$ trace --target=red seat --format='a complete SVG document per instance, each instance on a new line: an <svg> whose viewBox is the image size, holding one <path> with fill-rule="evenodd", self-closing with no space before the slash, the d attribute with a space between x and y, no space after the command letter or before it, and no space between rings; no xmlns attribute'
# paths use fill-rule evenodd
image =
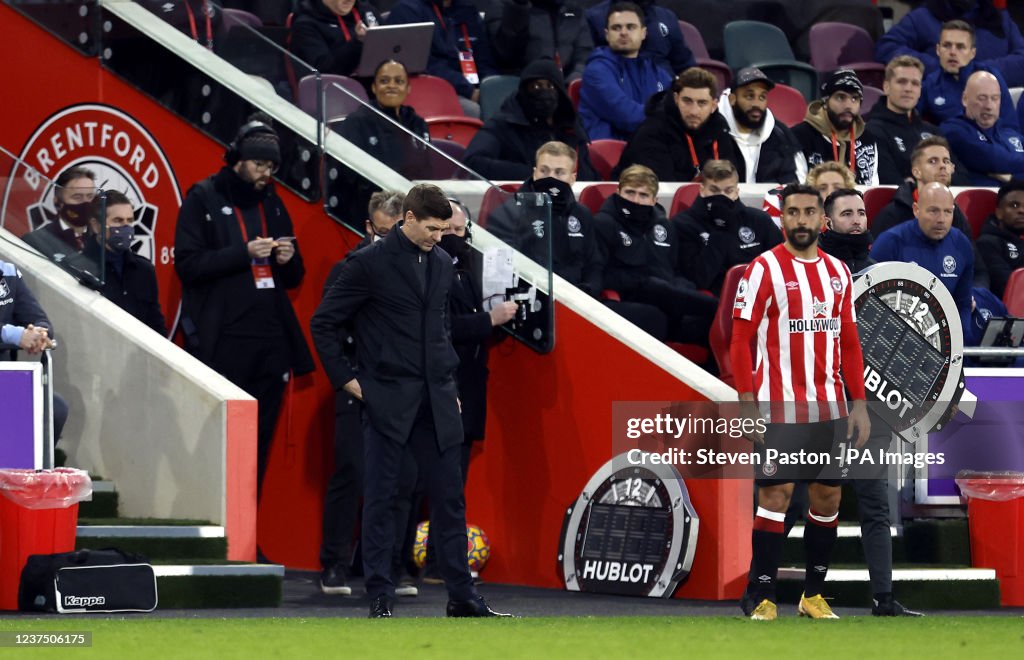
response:
<svg viewBox="0 0 1024 660"><path fill-rule="evenodd" d="M734 373L732 369L730 353L730 345L732 333L733 315L733 303L739 282L746 270L748 264L739 264L730 268L725 275L720 295L720 302L709 335L709 343L719 369L719 378L725 383L734 387L735 383ZM756 348L756 338L752 338L751 345L752 361Z"/></svg>
<svg viewBox="0 0 1024 660"><path fill-rule="evenodd" d="M807 104L803 96L799 90L778 82L768 95L767 104L776 120L790 127L794 126L802 122L806 116Z"/></svg>
<svg viewBox="0 0 1024 660"><path fill-rule="evenodd" d="M580 99L580 92L582 83L582 79L579 78L572 81L568 84L567 91L568 94L575 110L578 111Z"/></svg>
<svg viewBox="0 0 1024 660"><path fill-rule="evenodd" d="M583 189L579 197L579 203L587 208L593 213L597 213L606 199L618 190L618 183L597 183L589 185Z"/></svg>
<svg viewBox="0 0 1024 660"><path fill-rule="evenodd" d="M1003 301L1007 308L1009 314L1014 317L1024 318L1024 268L1018 268L1012 272L1004 291Z"/></svg>
<svg viewBox="0 0 1024 660"><path fill-rule="evenodd" d="M690 208L698 196L700 188L700 183L693 182L683 184L676 190L671 203L669 217L672 218L677 214Z"/></svg>
<svg viewBox="0 0 1024 660"><path fill-rule="evenodd" d="M485 227L490 214L511 198L513 194L519 190L521 184L517 183L506 183L496 187L492 186L487 189L482 200L476 223L480 226Z"/></svg>
<svg viewBox="0 0 1024 660"><path fill-rule="evenodd" d="M869 230L873 221L881 210L891 202L897 189L893 187L877 187L868 189L864 193L864 200L867 219L867 226Z"/></svg>
<svg viewBox="0 0 1024 660"><path fill-rule="evenodd" d="M969 189L960 192L955 198L955 202L967 218L974 240L979 236L986 219L995 211L997 204L997 192L989 189Z"/></svg>
<svg viewBox="0 0 1024 660"><path fill-rule="evenodd" d="M404 104L413 107L420 116L427 120L434 117L461 116L465 115L454 87L447 81L441 78L424 74L410 77L410 91Z"/></svg>
<svg viewBox="0 0 1024 660"><path fill-rule="evenodd" d="M431 139L442 139L456 142L466 147L483 124L482 120L461 115L434 116L426 119Z"/></svg>
<svg viewBox="0 0 1024 660"><path fill-rule="evenodd" d="M322 74L319 79L320 83L318 88L318 78L314 75L305 76L299 80L296 97L298 106L309 115L317 117L318 106L322 103L323 120L329 123L342 121L364 103L368 102L368 97L364 88L358 81L345 76L330 74ZM317 98L322 94L322 99Z"/></svg>
<svg viewBox="0 0 1024 660"><path fill-rule="evenodd" d="M601 139L593 141L589 145L589 151L591 163L603 181L610 181L612 171L619 161L627 143L625 141L612 139Z"/></svg>

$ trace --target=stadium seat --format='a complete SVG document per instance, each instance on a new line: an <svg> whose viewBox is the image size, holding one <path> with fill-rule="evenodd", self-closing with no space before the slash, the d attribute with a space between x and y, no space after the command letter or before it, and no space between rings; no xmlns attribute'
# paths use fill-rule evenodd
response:
<svg viewBox="0 0 1024 660"><path fill-rule="evenodd" d="M238 9L224 8L222 11L222 19L223 29L228 30L237 25L244 26L255 29L263 26L263 20L258 16L250 12Z"/></svg>
<svg viewBox="0 0 1024 660"><path fill-rule="evenodd" d="M463 115L451 115L447 116L433 116L426 119L431 138L450 140L468 147L469 143L483 124L481 120Z"/></svg>
<svg viewBox="0 0 1024 660"><path fill-rule="evenodd" d="M960 192L955 198L955 202L967 218L974 240L979 236L986 219L995 211L997 204L997 192L990 189L968 189Z"/></svg>
<svg viewBox="0 0 1024 660"><path fill-rule="evenodd" d="M768 107L777 120L789 127L795 126L803 121L806 116L807 102L799 90L784 84L779 83L768 94Z"/></svg>
<svg viewBox="0 0 1024 660"><path fill-rule="evenodd" d="M864 200L867 219L867 226L870 231L872 222L881 210L892 201L896 191L896 187L877 187L864 190Z"/></svg>
<svg viewBox="0 0 1024 660"><path fill-rule="evenodd" d="M342 121L349 114L359 108L362 103L368 102L368 97L362 85L353 79L344 76L332 74L321 74L321 88L317 88L317 76L313 75L304 76L298 83L297 104L305 113L318 117L318 91L322 88L323 100L323 117L327 123Z"/></svg>
<svg viewBox="0 0 1024 660"><path fill-rule="evenodd" d="M810 62L821 75L826 75L840 68L846 68L854 70L863 84L881 88L884 78L885 65L874 61L874 43L869 33L864 29L852 24L837 22L821 22L812 26L809 32Z"/></svg>
<svg viewBox="0 0 1024 660"><path fill-rule="evenodd" d="M462 164L466 148L463 144L445 139L436 139L432 137L431 144L435 149L429 152L430 164L430 169L433 178L439 180L465 178L465 171L443 155L447 155Z"/></svg>
<svg viewBox="0 0 1024 660"><path fill-rule="evenodd" d="M698 196L701 183L691 182L682 184L676 191L673 196L670 208L669 217L671 218L681 212L690 208Z"/></svg>
<svg viewBox="0 0 1024 660"><path fill-rule="evenodd" d="M485 78L480 84L480 97L481 119L485 121L496 114L507 98L517 92L519 84L519 77L510 75L498 75Z"/></svg>
<svg viewBox="0 0 1024 660"><path fill-rule="evenodd" d="M602 181L611 181L611 171L618 163L627 143L625 141L612 139L603 139L594 141L589 144L589 152L591 163L596 170Z"/></svg>
<svg viewBox="0 0 1024 660"><path fill-rule="evenodd" d="M521 184L517 183L505 183L497 187L493 186L487 189L482 200L476 223L485 228L490 213L499 207L511 198L513 194L519 190Z"/></svg>
<svg viewBox="0 0 1024 660"><path fill-rule="evenodd" d="M1012 272L1004 291L1003 300L1009 314L1014 317L1020 318L1024 318L1024 268L1018 268Z"/></svg>
<svg viewBox="0 0 1024 660"><path fill-rule="evenodd" d="M618 183L597 183L589 185L582 190L579 197L579 203L587 208L593 213L597 213L606 199L618 190Z"/></svg>
<svg viewBox="0 0 1024 660"><path fill-rule="evenodd" d="M860 110L861 117L870 112L877 102L884 96L884 92L880 89L871 85L864 85L863 97Z"/></svg>
<svg viewBox="0 0 1024 660"><path fill-rule="evenodd" d="M756 66L774 81L784 83L799 90L807 98L818 98L817 71L809 64L796 60L788 39L781 29L768 23L741 20L729 22L725 27L724 35L726 62L734 71L745 67Z"/></svg>
<svg viewBox="0 0 1024 660"><path fill-rule="evenodd" d="M729 386L735 386L734 374L731 363L730 352L730 343L732 334L733 312L733 302L739 282L747 267L746 263L732 266L725 274L720 295L720 302L709 335L709 343L719 369L719 378ZM752 339L751 346L752 356L755 349L756 339Z"/></svg>
<svg viewBox="0 0 1024 660"><path fill-rule="evenodd" d="M580 92L583 79L579 78L569 82L567 90L568 94L575 110L579 110Z"/></svg>
<svg viewBox="0 0 1024 660"><path fill-rule="evenodd" d="M427 120L433 117L465 116L454 87L447 81L438 77L424 74L410 77L410 91L406 100L406 105L413 107L420 116Z"/></svg>
<svg viewBox="0 0 1024 660"><path fill-rule="evenodd" d="M696 60L697 65L711 72L717 79L720 92L730 87L732 78L732 71L726 63L710 57L702 35L695 25L680 19L679 24L685 42Z"/></svg>

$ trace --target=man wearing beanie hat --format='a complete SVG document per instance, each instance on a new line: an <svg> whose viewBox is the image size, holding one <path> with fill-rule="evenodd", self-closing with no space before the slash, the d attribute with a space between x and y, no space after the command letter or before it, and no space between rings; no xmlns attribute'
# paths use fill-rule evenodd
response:
<svg viewBox="0 0 1024 660"><path fill-rule="evenodd" d="M809 104L805 120L791 130L801 151L796 155L797 177L802 181L811 167L826 161L837 161L849 167L854 174L857 185L878 185L877 141L865 128L865 123L860 114L860 108L863 97L863 87L854 71L847 69L840 69L833 73L821 86L822 98Z"/></svg>
<svg viewBox="0 0 1024 660"><path fill-rule="evenodd" d="M296 245L291 219L270 178L281 161L279 139L268 120L255 120L244 124L225 154L226 167L190 188L179 212L175 236L175 269L183 285L181 326L190 352L258 400L258 485L262 484L283 392L290 373L305 374L314 370L312 357L286 292L302 283L304 266Z"/></svg>
<svg viewBox="0 0 1024 660"><path fill-rule="evenodd" d="M518 92L507 98L496 115L488 119L469 143L464 161L467 167L491 180L523 181L531 175L537 150L547 142L556 141L569 145L578 155L578 179L584 181L599 180L589 158L589 139L568 96L561 71L552 58L539 58L526 67L521 74Z"/></svg>

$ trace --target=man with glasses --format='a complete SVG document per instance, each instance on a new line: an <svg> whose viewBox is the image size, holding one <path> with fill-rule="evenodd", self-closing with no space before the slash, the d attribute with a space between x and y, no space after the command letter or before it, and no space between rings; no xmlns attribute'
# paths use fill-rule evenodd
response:
<svg viewBox="0 0 1024 660"><path fill-rule="evenodd" d="M285 385L292 373L299 375L313 371L314 364L286 290L300 286L305 272L288 212L270 180L281 160L279 137L267 120L257 119L243 125L225 153L226 167L190 188L179 213L175 237L175 269L183 285L181 324L189 351L258 400L258 485L262 485Z"/></svg>

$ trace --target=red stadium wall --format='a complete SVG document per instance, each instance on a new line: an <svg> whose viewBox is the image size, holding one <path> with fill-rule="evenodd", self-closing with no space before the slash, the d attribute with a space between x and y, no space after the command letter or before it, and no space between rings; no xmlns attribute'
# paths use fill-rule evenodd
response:
<svg viewBox="0 0 1024 660"><path fill-rule="evenodd" d="M611 457L611 402L619 400L685 400L701 398L698 394L567 308L558 305L555 352L542 357L512 341L503 342L493 352L487 440L476 449L468 493L468 519L487 531L495 551L484 576L490 581L561 587L556 562L563 514L595 470ZM183 195L192 184L213 172L221 162L222 148L99 66L97 60L82 57L6 6L0 4L0 51L8 90L46 90L22 95L6 106L0 128L0 145L18 154L48 117L72 105L105 104L134 119L160 145ZM317 569L323 491L332 466L333 396L325 376L319 372L294 381L283 409L259 512L258 542L268 558L295 567ZM738 597L749 560L750 484L744 481L692 481L687 485L702 524L691 577L680 590L681 596L704 598ZM327 270L358 241L358 237L327 218L320 207L279 189L292 215L307 270L305 284L291 296L300 320L309 320L318 302ZM156 260L165 314L172 319L180 291L171 261ZM154 236L154 255L170 254L176 209L163 204Z"/></svg>

